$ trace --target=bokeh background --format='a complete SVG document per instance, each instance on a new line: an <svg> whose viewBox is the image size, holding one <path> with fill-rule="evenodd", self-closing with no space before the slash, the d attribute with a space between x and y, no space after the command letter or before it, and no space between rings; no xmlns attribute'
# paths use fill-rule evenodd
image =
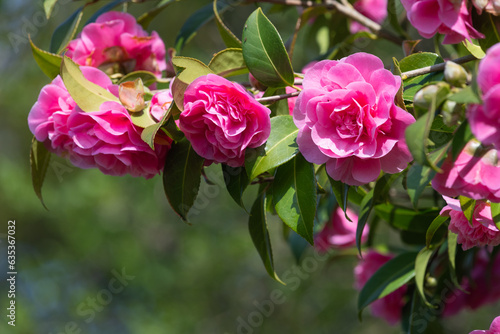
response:
<svg viewBox="0 0 500 334"><path fill-rule="evenodd" d="M219 166L211 166L206 173L216 185L203 184L190 225L184 224L169 207L164 195L160 176L151 180L106 176L95 170L81 170L54 156L48 170L43 192L48 211L44 209L32 190L29 162L29 149L32 136L27 126L26 118L42 87L49 82L33 60L27 38L28 33L39 47L47 50L53 30L81 5L82 1L60 1L53 18L44 22L41 1L18 0L14 1L0 0L0 311L0 333L232 333L402 333L398 327L390 327L383 320L372 318L366 310L362 324L357 318L356 305L357 293L354 289L352 270L357 261L355 255L317 259L309 248L302 257L309 266L300 270L282 235L282 224L273 217L269 217L278 274L298 278L298 284L283 286L268 277L247 231L248 214L233 202L224 189ZM149 30L157 30L168 48L174 45L176 35L185 20L193 11L211 2L204 0L185 0L173 4L152 22ZM8 220L16 220L17 285L16 290L16 327L7 326L6 237ZM293 60L295 68L300 68L326 50L324 40L334 36L335 30L319 32L306 28L299 38ZM500 309L498 302L475 313L465 312L444 322L445 333L469 333L471 329L487 328ZM183 50L182 54L208 62L214 53L225 48L212 21L206 25ZM278 9L268 15L287 41L292 33L298 11ZM401 51L388 43L363 41L355 47L377 54L389 65L393 56L402 57ZM224 16L226 23L237 32L242 30L244 22L256 6L248 5L227 11ZM129 276L121 291L109 292L117 272ZM136 16L154 5L150 2L129 5L128 10ZM396 234L383 230L377 238L399 238ZM280 303L270 307L268 300L278 295ZM83 22L101 5L97 4L83 17Z"/></svg>

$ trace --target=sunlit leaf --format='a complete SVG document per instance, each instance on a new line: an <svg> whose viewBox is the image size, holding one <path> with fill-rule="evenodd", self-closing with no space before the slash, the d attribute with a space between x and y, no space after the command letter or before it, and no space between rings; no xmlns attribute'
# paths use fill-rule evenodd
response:
<svg viewBox="0 0 500 334"><path fill-rule="evenodd" d="M229 48L219 52L213 57L208 66L214 73L221 76L226 77L248 73L248 68L247 68L243 58L242 49L238 48Z"/></svg>
<svg viewBox="0 0 500 334"><path fill-rule="evenodd" d="M401 72L405 72L433 65L444 62L442 58L437 54L426 52L419 52L421 53L416 53L402 59L399 63ZM403 80L404 91L403 92L403 98L408 101L413 101L413 98L416 92L421 89L425 85L434 81L442 81L444 77L443 72L435 72Z"/></svg>
<svg viewBox="0 0 500 334"><path fill-rule="evenodd" d="M176 71L177 75L172 84L172 94L175 102L179 110L183 111L184 93L189 84L199 77L209 74L213 72L209 67L199 60L192 58L187 57L175 56L172 60L173 65L177 67Z"/></svg>
<svg viewBox="0 0 500 334"><path fill-rule="evenodd" d="M482 46L469 42L471 41L465 40L462 43L465 47L472 55L478 59L480 59L484 58L486 54L485 53L481 47Z"/></svg>
<svg viewBox="0 0 500 334"><path fill-rule="evenodd" d="M436 217L429 226L426 232L426 247L430 247L433 238L438 229L450 218L446 216L437 215Z"/></svg>
<svg viewBox="0 0 500 334"><path fill-rule="evenodd" d="M496 225L499 230L500 230L500 203L490 203L491 205L491 210L492 218Z"/></svg>
<svg viewBox="0 0 500 334"><path fill-rule="evenodd" d="M415 261L415 282L420 296L427 306L432 306L427 300L424 289L425 277L427 267L430 259L435 249L430 249L425 246L418 254Z"/></svg>
<svg viewBox="0 0 500 334"><path fill-rule="evenodd" d="M54 8L57 3L58 0L44 0L43 2L43 6L46 16L46 17L48 20L51 16Z"/></svg>
<svg viewBox="0 0 500 334"><path fill-rule="evenodd" d="M460 205L463 212L465 216L469 222L472 227L473 225L473 220L474 212L476 204L476 200L463 196L459 196Z"/></svg>
<svg viewBox="0 0 500 334"><path fill-rule="evenodd" d="M50 79L54 79L60 72L62 57L58 55L44 51L35 46L30 38L30 43L32 50L33 56L39 67Z"/></svg>

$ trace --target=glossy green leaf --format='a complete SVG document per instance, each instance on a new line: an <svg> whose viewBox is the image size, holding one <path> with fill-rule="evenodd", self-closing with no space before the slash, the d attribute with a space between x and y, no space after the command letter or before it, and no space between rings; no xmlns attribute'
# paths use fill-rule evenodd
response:
<svg viewBox="0 0 500 334"><path fill-rule="evenodd" d="M241 48L242 44L240 40L235 35L224 23L218 12L217 5L217 0L213 0L213 9L215 17L215 21L217 25L221 37L228 48Z"/></svg>
<svg viewBox="0 0 500 334"><path fill-rule="evenodd" d="M492 218L496 225L499 230L500 230L500 203L490 203L491 205L491 210Z"/></svg>
<svg viewBox="0 0 500 334"><path fill-rule="evenodd" d="M260 256L269 275L274 279L282 284L284 284L279 278L275 271L273 257L271 242L267 225L266 212L266 198L265 193L261 193L255 201L251 209L248 225L251 238Z"/></svg>
<svg viewBox="0 0 500 334"><path fill-rule="evenodd" d="M375 206L375 211L378 216L388 222L392 226L399 229L419 233L426 233L429 226L437 215L439 214L440 210L431 208L429 209L422 209L418 211L386 203Z"/></svg>
<svg viewBox="0 0 500 334"><path fill-rule="evenodd" d="M248 73L248 68L247 68L243 58L242 49L240 48L229 48L219 52L213 57L208 66L214 73L221 76L226 77Z"/></svg>
<svg viewBox="0 0 500 334"><path fill-rule="evenodd" d="M49 164L50 160L51 154L45 147L43 143L39 142L33 137L31 146L30 155L30 159L32 182L33 188L37 196L40 200L43 206L47 209L44 203L42 195L42 188L43 184Z"/></svg>
<svg viewBox="0 0 500 334"><path fill-rule="evenodd" d="M179 110L183 111L184 92L190 83L199 77L209 74L213 72L209 67L202 62L198 60L193 58L176 56L172 60L173 65L177 67L176 72L177 76L172 85L172 94L175 102Z"/></svg>
<svg viewBox="0 0 500 334"><path fill-rule="evenodd" d="M79 107L86 112L98 111L101 104L105 102L112 101L120 103L120 100L106 89L95 84L86 79L83 75L77 64L73 62L70 58L64 56L62 63L61 72L61 76L66 88Z"/></svg>
<svg viewBox="0 0 500 334"><path fill-rule="evenodd" d="M416 252L408 252L400 254L387 262L374 273L366 283L359 294L358 301L358 310L360 318L362 310L376 300L382 298L401 287L412 279L415 275L415 261L417 254Z"/></svg>
<svg viewBox="0 0 500 334"><path fill-rule="evenodd" d="M429 261L431 257L434 252L434 249L430 249L425 246L418 254L415 261L415 282L420 296L427 306L431 307L432 306L427 300L424 289L425 277L426 271Z"/></svg>
<svg viewBox="0 0 500 334"><path fill-rule="evenodd" d="M249 184L248 177L244 167L231 167L225 164L221 164L222 168L223 176L227 189L230 195L238 205L244 208L243 200L242 197L243 193Z"/></svg>
<svg viewBox="0 0 500 334"><path fill-rule="evenodd" d="M58 55L44 51L40 49L34 45L30 38L30 43L32 50L33 56L39 67L51 80L55 78L60 72L62 57Z"/></svg>
<svg viewBox="0 0 500 334"><path fill-rule="evenodd" d="M141 139L145 142L154 150L155 137L160 129L167 121L171 116L172 114L172 109L175 108L175 103L170 103L170 104L167 110L160 121L161 122L155 123L153 119L154 124L152 124L144 128L141 134Z"/></svg>
<svg viewBox="0 0 500 334"><path fill-rule="evenodd" d="M459 196L460 205L463 212L465 216L469 222L472 227L473 225L473 217L476 204L476 200L463 196Z"/></svg>
<svg viewBox="0 0 500 334"><path fill-rule="evenodd" d="M144 29L147 29L149 25L158 14L159 14L166 8L173 3L181 0L164 0L159 2L156 6L147 12L143 13L137 20L137 23L141 25Z"/></svg>
<svg viewBox="0 0 500 334"><path fill-rule="evenodd" d="M75 36L80 22L83 15L83 10L85 6L83 6L78 9L66 20L57 27L52 36L49 48L50 52L58 54L64 49L71 39Z"/></svg>
<svg viewBox="0 0 500 334"><path fill-rule="evenodd" d="M454 276L454 281L456 281L456 252L458 235L450 231L448 231L448 255L450 266L452 273L453 278Z"/></svg>
<svg viewBox="0 0 500 334"><path fill-rule="evenodd" d="M297 154L293 159L277 168L273 185L273 200L277 214L281 218L283 222L312 245L314 243L313 238L313 228L316 211L316 181L313 165L305 160L301 154Z"/></svg>
<svg viewBox="0 0 500 334"><path fill-rule="evenodd" d="M426 247L430 247L434 236L437 231L449 218L450 217L438 215L432 222L429 226L426 232Z"/></svg>
<svg viewBox="0 0 500 334"><path fill-rule="evenodd" d="M416 53L402 59L399 63L401 72L405 72L441 63L443 63L443 59L436 54L427 52L419 52L421 53ZM404 100L413 101L413 98L416 92L421 89L425 85L434 81L442 81L444 77L443 72L434 72L431 73L403 80L403 84L404 88L403 95Z"/></svg>
<svg viewBox="0 0 500 334"><path fill-rule="evenodd" d="M474 27L485 35L485 39L479 39L478 41L483 50L487 50L494 45L500 42L500 35L497 27L500 22L500 18L489 13L487 13L480 16L476 16L474 22Z"/></svg>
<svg viewBox="0 0 500 334"><path fill-rule="evenodd" d="M58 0L44 0L43 2L43 6L46 16L46 17L48 20L51 16L54 8L57 3Z"/></svg>
<svg viewBox="0 0 500 334"><path fill-rule="evenodd" d="M294 124L292 116L276 116L271 119L271 133L265 145L264 143L264 150L254 149L247 149L245 160L245 166L251 182L254 179L260 174L278 166L292 159L298 152L298 147L296 142L296 138L298 133L298 129Z"/></svg>
<svg viewBox="0 0 500 334"><path fill-rule="evenodd" d="M163 183L166 196L172 208L184 221L188 221L188 214L193 205L199 190L201 178L201 171L204 159L197 155L187 140L172 143L171 149L169 150L165 164L163 175Z"/></svg>
<svg viewBox="0 0 500 334"><path fill-rule="evenodd" d="M253 76L261 83L269 87L282 87L294 85L294 74L289 57L279 33L259 7L250 15L245 24L243 32L243 55L245 62Z"/></svg>
<svg viewBox="0 0 500 334"><path fill-rule="evenodd" d="M458 92L451 95L447 97L448 100L453 101L459 103L468 104L472 103L476 104L480 104L481 100L473 90L471 86L468 86L464 88L459 90Z"/></svg>
<svg viewBox="0 0 500 334"><path fill-rule="evenodd" d="M138 78L140 78L145 86L149 86L153 84L157 81L157 77L151 72L147 71L135 71L127 74L121 78L118 82L118 84L129 81L134 81Z"/></svg>
<svg viewBox="0 0 500 334"><path fill-rule="evenodd" d="M364 196L362 201L361 201L359 214L358 217L358 221L356 231L356 245L358 249L360 256L361 254L361 244L362 234L364 230L366 224L373 207L373 203L374 187Z"/></svg>
<svg viewBox="0 0 500 334"><path fill-rule="evenodd" d="M454 135L452 142L451 152L453 161L455 161L459 154L465 146L470 140L474 138L474 137L471 131L470 126L467 120L464 121L459 127Z"/></svg>
<svg viewBox="0 0 500 334"><path fill-rule="evenodd" d="M462 43L465 47L472 55L478 59L480 59L484 58L486 54L485 53L481 47L482 46L469 42L468 40L464 40Z"/></svg>
<svg viewBox="0 0 500 334"><path fill-rule="evenodd" d="M348 217L347 212L346 212L348 199L349 189L349 185L346 184L340 181L335 180L333 179L329 176L330 183L336 200L339 206L344 212L346 218L350 221L351 221L350 217Z"/></svg>

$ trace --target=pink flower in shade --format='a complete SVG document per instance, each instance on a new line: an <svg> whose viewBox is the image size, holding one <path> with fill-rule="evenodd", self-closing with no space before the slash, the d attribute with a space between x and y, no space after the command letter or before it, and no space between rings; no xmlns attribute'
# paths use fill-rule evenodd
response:
<svg viewBox="0 0 500 334"><path fill-rule="evenodd" d="M247 92L243 86L213 74L209 74L198 78L187 87L184 96L184 111L180 114L179 123L179 128L183 131L196 153L210 162L224 163L233 167L243 166L246 148L255 148L265 143L270 133L270 110L255 100L253 96Z"/></svg>
<svg viewBox="0 0 500 334"><path fill-rule="evenodd" d="M443 44L455 44L467 40L471 41L471 39L484 38L484 35L474 29L472 25L471 16L467 7L467 1L463 0L454 1L450 0L400 0L407 12L407 17L410 22L424 38L432 38L436 33L445 34Z"/></svg>
<svg viewBox="0 0 500 334"><path fill-rule="evenodd" d="M331 248L336 248L340 249L352 247L356 245L356 231L358 218L357 214L348 208L346 210L348 216L352 221L347 220L343 211L340 207L337 207L332 214L330 221L326 223L323 229L315 237L314 243L317 250L321 252L324 252ZM361 242L365 243L368 237L368 228L365 228L362 234Z"/></svg>
<svg viewBox="0 0 500 334"><path fill-rule="evenodd" d="M374 316L385 319L389 324L394 325L401 320L402 310L405 304L404 298L407 288L406 286L402 286L386 296L377 300L371 304L371 311ZM366 283L380 267L394 257L391 255L384 255L371 249L368 253L364 254L358 265L354 268L355 286L356 289L361 290Z"/></svg>
<svg viewBox="0 0 500 334"><path fill-rule="evenodd" d="M405 142L404 133L406 128L415 121L413 116L395 105L394 98L401 84L400 78L384 68L381 60L375 56L364 53L357 53L337 61L326 60L317 63L306 73L303 82L303 89L297 100L293 115L294 121L299 130L297 141L299 149L307 161L317 164L326 163L326 170L333 179L352 185L362 185L376 180L382 170L388 173L397 173L403 170L412 159Z"/></svg>
<svg viewBox="0 0 500 334"><path fill-rule="evenodd" d="M121 12L106 12L98 17L95 23L90 23L84 27L79 37L69 43L66 54L78 64L87 66L98 67L109 74L118 72L125 73L140 70L150 71L160 77L162 72L166 67L165 57L166 53L164 43L155 31L150 35L138 24L132 15Z"/></svg>
<svg viewBox="0 0 500 334"><path fill-rule="evenodd" d="M462 245L462 249L465 250L475 247L486 246L496 246L500 244L500 233L492 219L491 208L489 203L483 201L477 202L473 213L472 226L462 211L459 200L443 196L448 205L443 208L440 214L444 216L450 216L450 221L449 230L458 235L457 242Z"/></svg>
<svg viewBox="0 0 500 334"><path fill-rule="evenodd" d="M354 3L353 7L359 12L370 19L380 24L384 21L387 16L387 0L358 0ZM350 25L350 32L353 34L362 31L368 31L370 30L356 21L352 21Z"/></svg>
<svg viewBox="0 0 500 334"><path fill-rule="evenodd" d="M151 105L150 112L154 119L158 122L163 118L169 107L173 101L173 97L170 89L166 89L159 92L154 95L151 100Z"/></svg>
<svg viewBox="0 0 500 334"><path fill-rule="evenodd" d="M469 106L468 111L468 117L472 131L476 138L486 145L493 144L500 149L500 68L498 65L500 62L500 42L489 49L479 65L477 80L479 86L483 94L483 105L474 104Z"/></svg>
<svg viewBox="0 0 500 334"><path fill-rule="evenodd" d="M470 334L500 334L500 316L497 316L492 322L489 330L475 330L469 333Z"/></svg>
<svg viewBox="0 0 500 334"><path fill-rule="evenodd" d="M450 154L442 164L443 173L437 173L432 182L432 187L441 194L446 196L455 197L460 195L475 199L487 199L494 202L500 202L500 166L498 163L498 154L497 150L490 148L485 149L481 147L480 143L475 140L471 140L466 145L454 163Z"/></svg>
<svg viewBox="0 0 500 334"><path fill-rule="evenodd" d="M32 108L28 116L29 128L39 142L43 142L50 151L64 157L68 157L75 166L82 168L99 168L103 173L111 175L122 175L127 174L149 178L160 173L163 167L164 161L169 145L156 145L156 149L152 150L141 138L142 130L134 125L127 110L120 104L116 102L106 102L101 105L99 111L91 112L85 112L80 109L67 91L61 78L58 76L49 84L42 88L37 101ZM118 86L114 85L106 74L95 68L82 66L81 70L86 79L106 89L117 96L118 92ZM168 138L166 144L171 142Z"/></svg>

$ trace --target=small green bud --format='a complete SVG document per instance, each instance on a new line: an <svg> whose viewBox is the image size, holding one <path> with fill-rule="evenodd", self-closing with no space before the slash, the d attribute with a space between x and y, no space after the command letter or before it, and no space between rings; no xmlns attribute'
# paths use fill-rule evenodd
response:
<svg viewBox="0 0 500 334"><path fill-rule="evenodd" d="M456 87L463 87L467 84L468 75L464 68L461 66L451 61L447 61L445 66L444 75L446 81L452 85Z"/></svg>
<svg viewBox="0 0 500 334"><path fill-rule="evenodd" d="M443 117L443 121L446 126L452 127L458 124L458 122L460 119L462 109L462 105L457 103L457 102L446 100L443 105L441 109L441 113Z"/></svg>
<svg viewBox="0 0 500 334"><path fill-rule="evenodd" d="M443 102L450 91L450 88L448 84L444 82L438 82L438 83L430 85L424 87L415 94L414 99L414 105L421 108L428 110L431 105L434 97L436 102L436 108Z"/></svg>

